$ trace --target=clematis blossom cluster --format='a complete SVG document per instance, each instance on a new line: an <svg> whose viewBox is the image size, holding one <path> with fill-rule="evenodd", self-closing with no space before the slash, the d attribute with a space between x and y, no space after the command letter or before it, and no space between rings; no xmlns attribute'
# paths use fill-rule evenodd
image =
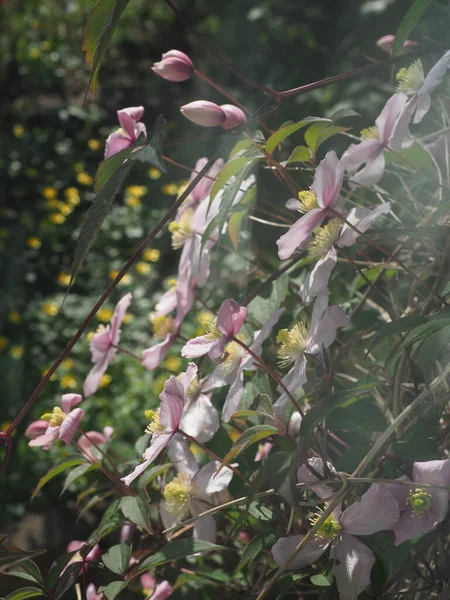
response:
<svg viewBox="0 0 450 600"><path fill-rule="evenodd" d="M61 403L62 408L55 406L51 413L45 413L38 422L37 420L29 426L25 432L25 436L30 438L29 447L40 446L45 450L49 450L59 438L69 446L74 436L77 428L84 414L83 408L72 408L84 399L80 394L75 394L71 393L62 395Z"/></svg>

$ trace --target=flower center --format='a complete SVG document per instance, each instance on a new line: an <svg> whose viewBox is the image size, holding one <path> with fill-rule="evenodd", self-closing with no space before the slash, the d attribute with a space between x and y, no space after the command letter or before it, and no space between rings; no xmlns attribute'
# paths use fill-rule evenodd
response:
<svg viewBox="0 0 450 600"><path fill-rule="evenodd" d="M311 210L319 208L316 195L314 191L312 189L305 191L300 191L298 195L300 202L299 211L305 213L309 212Z"/></svg>
<svg viewBox="0 0 450 600"><path fill-rule="evenodd" d="M185 473L179 473L171 482L166 485L163 494L166 501L166 505L167 511L175 517L177 521L182 520L189 512L189 503L192 493L191 478Z"/></svg>
<svg viewBox="0 0 450 600"><path fill-rule="evenodd" d="M304 323L305 322L299 322L290 329L284 329L280 330L277 336L277 342L280 346L278 352L279 365L283 368L288 366L296 361L298 357L302 355L305 349L308 337L308 330Z"/></svg>
<svg viewBox="0 0 450 600"><path fill-rule="evenodd" d="M233 340L226 345L224 350L224 354L228 354L227 358L220 364L221 371L225 374L231 373L237 364L245 354L245 349L240 346L240 345ZM237 336L242 342L241 336Z"/></svg>
<svg viewBox="0 0 450 600"><path fill-rule="evenodd" d="M413 513L416 517L420 518L430 509L432 501L432 494L425 492L422 488L418 488L409 491L409 502L412 508Z"/></svg>
<svg viewBox="0 0 450 600"><path fill-rule="evenodd" d="M172 246L174 249L178 249L183 246L185 242L188 238L192 236L193 232L192 223L194 212L193 208L188 208L182 214L179 221L174 221L170 222L168 228L172 235Z"/></svg>
<svg viewBox="0 0 450 600"><path fill-rule="evenodd" d="M156 411L152 410L146 410L144 414L146 418L150 421L149 425L146 427L145 432L151 434L156 434L164 432L164 428L161 424L159 420L160 414L160 407Z"/></svg>
<svg viewBox="0 0 450 600"><path fill-rule="evenodd" d="M48 421L51 427L56 427L61 426L67 415L60 407L54 406L52 413L46 413L40 417L42 418L40 419Z"/></svg>
<svg viewBox="0 0 450 600"><path fill-rule="evenodd" d="M222 333L218 329L216 326L216 319L214 318L207 326L207 332L205 335L206 340L209 341L214 341L219 339L222 337Z"/></svg>
<svg viewBox="0 0 450 600"><path fill-rule="evenodd" d="M193 399L197 397L201 389L199 377L195 376L188 389L188 391L187 395L189 399Z"/></svg>
<svg viewBox="0 0 450 600"><path fill-rule="evenodd" d="M374 126L362 129L360 133L360 136L365 139L379 139L379 135L377 126L375 124Z"/></svg>
<svg viewBox="0 0 450 600"><path fill-rule="evenodd" d="M339 232L341 225L341 220L338 218L333 218L325 226L317 227L313 232L314 239L308 247L308 254L315 259L319 259L326 255L329 250L337 241L339 237Z"/></svg>
<svg viewBox="0 0 450 600"><path fill-rule="evenodd" d="M420 59L419 59L406 68L400 69L396 75L396 78L398 82L397 89L398 92L403 92L408 94L412 94L420 88L424 82L424 75L422 63Z"/></svg>
<svg viewBox="0 0 450 600"><path fill-rule="evenodd" d="M319 528L315 534L315 537L323 538L329 540L333 540L339 533L341 529L340 525L336 518L331 514L325 519L325 520ZM313 527L321 517L323 512L319 511L315 515L310 521L310 522Z"/></svg>
<svg viewBox="0 0 450 600"><path fill-rule="evenodd" d="M173 325L173 317L166 317L162 315L151 317L152 326L154 335L159 337L164 338L172 331Z"/></svg>

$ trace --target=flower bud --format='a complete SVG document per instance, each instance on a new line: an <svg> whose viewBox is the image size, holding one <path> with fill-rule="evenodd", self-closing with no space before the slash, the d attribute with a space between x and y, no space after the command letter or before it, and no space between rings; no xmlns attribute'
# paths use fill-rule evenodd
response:
<svg viewBox="0 0 450 600"><path fill-rule="evenodd" d="M236 106L229 104L225 104L220 106L220 107L224 112L226 116L226 121L220 126L225 129L231 129L241 125L246 122L246 115L241 109Z"/></svg>
<svg viewBox="0 0 450 600"><path fill-rule="evenodd" d="M221 125L225 122L227 118L225 112L215 103L208 101L198 100L200 101L195 101L181 107L180 110L185 117L196 124L205 127L213 127Z"/></svg>
<svg viewBox="0 0 450 600"><path fill-rule="evenodd" d="M181 82L190 78L195 70L192 62L188 56L182 52L177 50L170 50L170 51L162 55L162 61L154 63L152 69L155 73L163 78L172 82Z"/></svg>
<svg viewBox="0 0 450 600"><path fill-rule="evenodd" d="M377 40L376 45L382 50L388 53L391 53L393 44L396 37L392 34L389 34L384 36ZM404 50L405 49L412 46L417 46L419 43L411 40L406 40L403 45Z"/></svg>
<svg viewBox="0 0 450 600"><path fill-rule="evenodd" d="M44 434L49 426L48 421L43 420L39 420L30 424L26 430L24 434L27 438L31 439L35 439L40 436Z"/></svg>

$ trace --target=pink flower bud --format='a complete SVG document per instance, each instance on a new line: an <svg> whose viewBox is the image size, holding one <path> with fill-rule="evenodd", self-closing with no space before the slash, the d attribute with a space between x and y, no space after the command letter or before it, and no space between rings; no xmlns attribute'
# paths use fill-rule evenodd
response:
<svg viewBox="0 0 450 600"><path fill-rule="evenodd" d="M205 127L213 127L221 125L225 122L227 118L225 112L215 103L208 101L198 100L200 101L195 101L181 107L180 110L184 116L195 124Z"/></svg>
<svg viewBox="0 0 450 600"><path fill-rule="evenodd" d="M395 39L395 35L389 34L384 36L377 40L376 45L382 50L388 53L391 53L393 44ZM403 48L420 45L417 42L410 40L406 40L403 45Z"/></svg>
<svg viewBox="0 0 450 600"><path fill-rule="evenodd" d="M39 437L44 434L49 426L48 421L39 420L30 424L26 430L24 434L27 438L31 439L35 439Z"/></svg>
<svg viewBox="0 0 450 600"><path fill-rule="evenodd" d="M241 125L246 122L246 115L241 109L236 106L229 104L225 104L220 106L220 107L224 112L226 116L226 121L220 126L225 129L231 129Z"/></svg>
<svg viewBox="0 0 450 600"><path fill-rule="evenodd" d="M172 82L181 82L190 78L195 70L192 62L188 56L182 52L177 50L170 50L170 51L162 55L162 61L154 63L152 70L161 77Z"/></svg>

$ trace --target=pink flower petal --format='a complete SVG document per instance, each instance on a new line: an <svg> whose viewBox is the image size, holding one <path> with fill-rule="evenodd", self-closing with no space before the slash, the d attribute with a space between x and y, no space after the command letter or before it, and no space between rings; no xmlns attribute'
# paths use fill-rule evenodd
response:
<svg viewBox="0 0 450 600"><path fill-rule="evenodd" d="M334 494L338 490L338 486L329 486L325 484L320 484L311 488L318 497L322 499L328 498ZM318 480L308 469L304 464L298 469L297 478L299 483L304 483L317 482ZM320 475L324 476L323 460L316 457L308 458L308 464L314 468ZM337 472L333 465L327 462L328 469L332 477L336 474L336 480L338 480L337 476Z"/></svg>
<svg viewBox="0 0 450 600"><path fill-rule="evenodd" d="M395 540L395 545L399 545L403 542L422 535L433 529L437 524L432 514L426 513L420 517L415 516L410 508L401 514L399 521L394 528Z"/></svg>
<svg viewBox="0 0 450 600"><path fill-rule="evenodd" d="M289 258L294 252L308 237L314 229L322 223L326 215L326 210L322 208L311 210L300 218L289 228L288 232L284 234L277 240L278 252L279 258L283 260Z"/></svg>
<svg viewBox="0 0 450 600"><path fill-rule="evenodd" d="M153 435L150 446L145 451L143 455L144 461L140 464L128 475L120 479L127 485L130 485L157 457L169 443L173 435L172 433L160 433L162 434Z"/></svg>
<svg viewBox="0 0 450 600"><path fill-rule="evenodd" d="M78 426L84 414L83 409L77 408L72 410L64 420L59 429L59 438L64 441L68 446L71 442Z"/></svg>
<svg viewBox="0 0 450 600"><path fill-rule="evenodd" d="M79 394L76 394L70 393L68 394L64 394L62 397L61 402L63 411L67 414L69 413L73 406L77 404L82 401L83 397Z"/></svg>
<svg viewBox="0 0 450 600"><path fill-rule="evenodd" d="M95 365L94 366L89 373L83 385L83 392L85 397L87 398L93 395L98 389L100 385L102 378L108 367L110 360L107 353L104 357L103 361Z"/></svg>
<svg viewBox="0 0 450 600"><path fill-rule="evenodd" d="M59 431L59 427L48 427L46 433L31 440L28 445L31 447L42 446L44 450L49 450L52 445L58 438Z"/></svg>
<svg viewBox="0 0 450 600"><path fill-rule="evenodd" d="M355 537L351 535L343 533L338 541L333 544L330 554L331 557L339 561L339 565L332 568L332 570L336 577L340 600L356 600L358 596L364 589L370 585L370 576L371 570L375 562L375 557L368 547L366 546Z"/></svg>
<svg viewBox="0 0 450 600"><path fill-rule="evenodd" d="M174 465L178 472L186 473L191 479L198 472L199 466L195 457L191 451L186 440L179 434L175 434L172 438L168 448L168 454L170 461L174 463Z"/></svg>
<svg viewBox="0 0 450 600"><path fill-rule="evenodd" d="M130 147L132 144L131 140L128 137L124 136L121 130L117 130L109 135L105 143L105 152L104 156L105 160L118 153Z"/></svg>
<svg viewBox="0 0 450 600"><path fill-rule="evenodd" d="M356 207L351 210L345 219L357 228L362 233L368 230L376 219L380 216L390 212L390 203L389 202L379 205L370 211L362 207ZM359 235L356 231L355 231L345 222L337 243L339 247L347 247L353 245Z"/></svg>
<svg viewBox="0 0 450 600"><path fill-rule="evenodd" d="M229 422L233 414L238 410L239 406L244 390L244 380L243 369L238 367L234 379L231 384L223 407L222 414L222 420L225 422Z"/></svg>
<svg viewBox="0 0 450 600"><path fill-rule="evenodd" d="M225 466L219 473L217 473L221 463L217 461L211 461L205 464L194 477L192 484L195 486L195 493L196 497L209 499L207 497L212 494L220 492L228 488L228 486L233 476L233 471Z"/></svg>
<svg viewBox="0 0 450 600"><path fill-rule="evenodd" d="M180 378L172 376L165 382L164 389L160 395L161 403L160 415L159 419L162 426L169 432L175 432L179 426L181 418L184 408L189 387L196 375L197 371L196 365L190 363L186 372L182 374Z"/></svg>
<svg viewBox="0 0 450 600"><path fill-rule="evenodd" d="M311 303L316 296L328 293L328 285L331 273L337 262L337 254L335 249L333 246L325 256L318 261L308 273L304 281L299 287L299 295L304 303L307 304Z"/></svg>
<svg viewBox="0 0 450 600"><path fill-rule="evenodd" d="M240 330L248 313L248 308L241 306L234 300L228 299L223 302L218 313L216 326L221 333L227 336L235 336Z"/></svg>
<svg viewBox="0 0 450 600"><path fill-rule="evenodd" d="M216 533L217 529L213 516L207 515L198 519L194 522L193 533L194 539L198 540L207 541L211 543L215 543L217 537ZM209 508L205 503L194 499L190 503L190 513L195 517Z"/></svg>
<svg viewBox="0 0 450 600"><path fill-rule="evenodd" d="M173 591L172 586L165 580L157 585L151 597L151 600L163 600L167 598L172 595Z"/></svg>
<svg viewBox="0 0 450 600"><path fill-rule="evenodd" d="M45 434L49 426L48 421L42 420L37 420L29 425L24 433L25 437L31 439L35 439Z"/></svg>
<svg viewBox="0 0 450 600"><path fill-rule="evenodd" d="M337 200L342 185L345 163L345 158L341 162L334 151L330 151L326 155L324 159L320 162L316 170L313 183L311 187L316 194L318 206L322 208L328 208Z"/></svg>
<svg viewBox="0 0 450 600"><path fill-rule="evenodd" d="M127 135L132 142L133 142L137 139L135 135L135 126L137 122L141 119L144 113L144 109L141 105L137 107L131 107L123 109L117 111L117 115L120 125Z"/></svg>
<svg viewBox="0 0 450 600"><path fill-rule="evenodd" d="M380 148L380 152L367 162L365 166L358 172L351 176L350 181L353 184L358 184L362 186L369 187L376 184L382 178L385 167L385 159L383 150Z"/></svg>
<svg viewBox="0 0 450 600"><path fill-rule="evenodd" d="M408 100L407 95L401 92L399 92L389 98L375 122L381 143L385 146L389 145L390 138L392 134L396 120L404 108Z"/></svg>
<svg viewBox="0 0 450 600"><path fill-rule="evenodd" d="M445 487L450 485L450 459L439 460L420 462L415 462L413 468L413 481L419 483L418 488L421 483ZM448 511L449 492L443 490L431 489L426 491L432 494L432 504L429 512L431 517L435 523L442 521L445 517Z"/></svg>
<svg viewBox="0 0 450 600"><path fill-rule="evenodd" d="M220 424L218 414L216 409L212 404L209 398L205 394L200 394L197 398L193 399L186 404L180 423L180 429L200 442L203 443L210 440L218 429Z"/></svg>
<svg viewBox="0 0 450 600"><path fill-rule="evenodd" d="M132 293L127 293L117 304L115 308L113 316L111 320L111 336L112 344L118 345L120 338L121 330L120 332L120 327L124 319L132 299Z"/></svg>
<svg viewBox="0 0 450 600"><path fill-rule="evenodd" d="M172 332L174 333L169 333L163 341L143 351L142 356L142 364L147 370L151 371L157 368L162 362L167 355L170 348L177 336L177 332Z"/></svg>
<svg viewBox="0 0 450 600"><path fill-rule="evenodd" d="M211 340L206 337L208 336L200 336L188 341L182 349L180 354L185 358L196 358L204 355L208 353L216 342L216 340Z"/></svg>
<svg viewBox="0 0 450 600"><path fill-rule="evenodd" d="M353 172L359 168L362 164L373 161L379 154L383 152L383 144L377 139L365 139L357 144L352 144L347 150L344 155L346 160L346 167L349 172Z"/></svg>
<svg viewBox="0 0 450 600"><path fill-rule="evenodd" d="M306 544L296 555L286 568L289 570L298 570L317 561L321 557L328 547L330 542L320 537L312 537ZM305 536L301 535L297 535L289 537L281 537L272 548L272 555L277 565L280 567L286 562L295 549Z"/></svg>
<svg viewBox="0 0 450 600"><path fill-rule="evenodd" d="M361 535L369 535L385 529L392 529L398 520L399 516L399 506L394 496L390 491L388 487L382 484L373 484L362 496L360 501L354 503L347 508L342 514L340 518L340 523L343 531L350 534Z"/></svg>

